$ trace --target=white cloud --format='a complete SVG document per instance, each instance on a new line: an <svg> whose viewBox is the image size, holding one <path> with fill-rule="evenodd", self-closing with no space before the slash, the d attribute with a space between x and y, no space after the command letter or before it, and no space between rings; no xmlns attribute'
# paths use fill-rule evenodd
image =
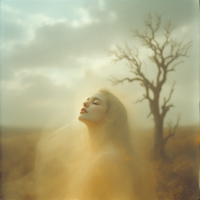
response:
<svg viewBox="0 0 200 200"><path fill-rule="evenodd" d="M18 73L18 77L14 80L8 81L3 83L1 87L1 91L2 99L1 103L2 109L1 109L3 117L2 122L4 124L11 125L13 122L21 126L43 126L52 118L59 113L62 114L69 104L71 102L73 102L73 98L75 91L70 88L65 84L56 84L54 80L48 76L40 74L31 74L26 73L26 77L24 73L20 78ZM72 116L64 116L67 118L59 120L66 120L74 116L73 106L72 103L69 109Z"/></svg>
<svg viewBox="0 0 200 200"><path fill-rule="evenodd" d="M103 0L99 0L99 6L100 10L104 10L105 8L105 1Z"/></svg>
<svg viewBox="0 0 200 200"><path fill-rule="evenodd" d="M183 33L184 33L188 31L189 27L187 26L183 26L181 27L180 28Z"/></svg>
<svg viewBox="0 0 200 200"><path fill-rule="evenodd" d="M78 59L84 56L90 58L95 56L96 58L103 55L107 57L106 51L114 40L115 42L115 31L111 26L105 27L103 23L100 23L93 26L87 26L83 28L79 29L75 29L70 26L66 21L52 20L50 18L46 18L45 16L38 15L34 17L34 22L38 20L41 25L32 33L33 37L29 40L24 43L24 42L13 43L12 48L4 54L2 58L4 63L8 66L16 69L21 68L28 68L32 67L36 68L41 67L46 68L44 67L62 68L77 67L81 65Z"/></svg>
<svg viewBox="0 0 200 200"><path fill-rule="evenodd" d="M39 26L48 25L53 25L57 23L66 23L69 21L65 18L63 18L55 19L44 14L34 14L36 15L31 15L29 16L29 20L32 25L35 28L33 29L37 29Z"/></svg>
<svg viewBox="0 0 200 200"><path fill-rule="evenodd" d="M139 40L132 38L130 29L134 28L143 31L143 20L146 13L156 11L161 12L166 9L166 5L171 8L171 3L163 2L161 6L147 3L144 5L139 3L135 4L135 1L105 1L101 0L96 2L86 1L82 3L75 1L71 4L63 1L58 3L46 2L32 4L32 8L28 1L25 7L20 1L16 4L4 4L4 38L8 37L4 42L2 58L2 89L3 93L2 101L4 105L3 112L5 114L4 123L29 124L33 123L42 125L52 116L56 113L58 114L68 108L73 113L78 112L79 106L82 103L81 96L89 94L90 90L103 86L107 87L114 91L127 95L127 101L136 101L143 93L140 87L136 84L125 83L115 87L111 87L110 82L106 79L115 74L117 78L122 78L129 75L129 69L125 66L125 62L121 62L114 65L110 65L111 57L108 57L106 51L113 49L112 47L118 44L123 46L123 41L127 41L130 46L134 45L138 47L140 51L140 57L145 60L147 52L145 48L140 46ZM181 91L177 86L173 100L176 103L180 101L181 103L177 110L191 111L185 108L191 108L189 98L196 98L194 92L191 87L194 77L191 69L194 65L193 61L196 57L191 57L185 65L192 67L187 70L181 69L169 79L169 81L177 79L177 83L180 83ZM170 10L168 16L178 23L178 27L175 31L174 37L180 37L181 34L187 33L187 38L190 39L192 34L194 24L189 23L192 21L191 9L182 6L179 10L179 14ZM143 113L138 120L139 121L148 114L149 110L147 102L136 106L138 112ZM178 94L190 91L190 96L182 102L183 95ZM154 75L154 71L149 70L148 75ZM187 81L188 87L184 87L186 83L182 83ZM73 102L74 107L69 103Z"/></svg>
<svg viewBox="0 0 200 200"><path fill-rule="evenodd" d="M113 12L110 12L109 16L112 21L116 20L117 18L117 17L116 13L112 11Z"/></svg>
<svg viewBox="0 0 200 200"><path fill-rule="evenodd" d="M75 10L75 13L78 14L79 17L80 15L79 19L76 19L72 20L71 25L76 28L76 27L80 27L94 23L97 23L101 20L95 19L90 15L89 11L83 8L79 8Z"/></svg>
<svg viewBox="0 0 200 200"><path fill-rule="evenodd" d="M13 14L17 15L21 13L20 12L18 9L13 8L7 4L3 2L1 4L1 11L6 13L3 14L9 13L7 14L12 14L13 16Z"/></svg>

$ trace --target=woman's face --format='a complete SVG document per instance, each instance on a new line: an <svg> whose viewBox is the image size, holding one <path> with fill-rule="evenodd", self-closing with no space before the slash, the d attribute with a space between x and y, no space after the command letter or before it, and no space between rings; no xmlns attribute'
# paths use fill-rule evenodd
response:
<svg viewBox="0 0 200 200"><path fill-rule="evenodd" d="M91 123L95 125L99 124L106 115L106 111L107 107L104 95L100 92L97 92L92 95L83 103L83 107L80 112L79 118L78 119L84 123L87 124L91 124Z"/></svg>

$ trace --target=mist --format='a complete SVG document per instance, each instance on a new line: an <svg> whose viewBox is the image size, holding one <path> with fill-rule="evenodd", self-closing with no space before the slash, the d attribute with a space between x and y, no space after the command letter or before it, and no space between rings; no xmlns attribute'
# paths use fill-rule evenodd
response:
<svg viewBox="0 0 200 200"><path fill-rule="evenodd" d="M161 101L167 95L172 84L176 80L175 91L171 100L175 106L168 114L167 118L175 121L178 112L182 115L180 125L192 125L198 123L198 113L196 108L199 102L198 91L198 26L198 13L196 1L170 2L166 3L154 1L151 5L144 0L140 3L135 1L123 3L119 1L113 5L112 1L106 2L97 0L95 5L88 1L81 1L76 3L68 2L25 2L3 1L1 5L1 21L2 25L1 34L1 113L1 125L5 126L36 127L42 128L57 117L58 126L75 118L81 105L83 98L98 87L105 87L124 96L129 104L133 114L137 112L137 126L147 128L152 127L152 121L146 118L149 113L148 102L134 104L137 100L142 98L144 92L142 87L137 82L131 83L126 82L122 85L113 86L109 79L113 76L119 79L132 76L125 61L112 64L113 57L108 56L108 51L115 50L116 45L124 46L125 41L130 47L137 46L140 57L146 64L145 72L148 76L153 77L156 69L150 65L149 57L149 51L143 46L138 38L134 38L131 31L136 29L141 32L144 30L144 19L149 12L163 14L163 26L168 20L172 20L175 27L172 36L177 39L185 38L185 42L193 41L188 53L188 58L180 59L185 62L180 64L175 71L170 74L162 91Z"/></svg>
<svg viewBox="0 0 200 200"><path fill-rule="evenodd" d="M119 98L127 110L128 119L131 135L131 140L135 155L135 164L133 168L136 172L134 180L142 179L135 183L135 199L181 199L193 200L198 198L198 141L199 107L199 57L198 2L184 0L175 2L171 0L166 2L154 0L150 4L147 0L139 1L111 1L97 0L93 2L87 0L74 2L70 1L44 1L40 2L12 1L3 0L1 4L1 103L1 145L2 151L1 160L2 188L1 195L2 199L24 200L55 199L73 199L80 191L76 188L82 188L86 195L99 186L88 183L88 188L83 188L84 181L89 180L92 159L87 160L86 158L90 151L87 129L78 119L79 114L85 100L100 88L106 88ZM145 91L138 82L127 82L113 86L110 80L113 77L120 79L127 77L133 78L125 60L115 63L111 62L115 56L109 56L108 52L116 50L116 44L124 48L126 43L131 47L136 46L138 50L140 59L145 63L143 72L152 80L156 73L156 68L149 61L150 52L142 44L138 38L133 37L132 30L145 31L144 20L148 13L155 14L163 14L162 23L166 24L168 20L172 21L175 27L172 33L173 38L193 43L188 52L188 57L181 58L182 63L169 75L161 93L160 105L169 94L172 84L176 82L170 102L174 105L167 114L164 121L164 137L168 137L170 120L174 126L180 113L181 118L175 135L166 143L165 150L167 159L155 161L153 157L154 139L154 119L152 115L147 118L150 112L149 101L135 103L143 97ZM121 175L127 178L126 167L121 163L118 169ZM110 174L109 167L104 163L102 167ZM162 30L157 37L162 44ZM139 186L147 192L142 196ZM115 185L112 191L117 191L119 186ZM112 176L108 175L109 181L113 181ZM78 148L79 143L83 144L82 149ZM130 185L127 180L126 189ZM73 125L73 130L67 128ZM110 151L104 150L105 155ZM124 181L119 175L118 179ZM69 162L75 167L69 166Z"/></svg>

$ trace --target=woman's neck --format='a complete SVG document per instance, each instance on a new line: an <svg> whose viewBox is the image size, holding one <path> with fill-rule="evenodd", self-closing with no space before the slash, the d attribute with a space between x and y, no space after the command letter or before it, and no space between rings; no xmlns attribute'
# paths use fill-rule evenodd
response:
<svg viewBox="0 0 200 200"><path fill-rule="evenodd" d="M94 153L97 153L102 147L104 143L104 136L105 132L104 134L103 132L99 126L100 125L87 125L88 129L90 142L91 148Z"/></svg>

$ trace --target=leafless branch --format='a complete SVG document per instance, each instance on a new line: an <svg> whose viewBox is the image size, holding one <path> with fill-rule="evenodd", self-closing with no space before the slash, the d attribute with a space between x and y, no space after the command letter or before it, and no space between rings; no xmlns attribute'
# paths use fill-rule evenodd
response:
<svg viewBox="0 0 200 200"><path fill-rule="evenodd" d="M146 98L147 100L147 98L145 94L143 94L143 98L136 101L135 103L143 102Z"/></svg>
<svg viewBox="0 0 200 200"><path fill-rule="evenodd" d="M113 86L116 85L121 84L119 83L123 84L123 82L127 80L129 82L137 81L141 81L143 80L138 78L134 78L132 79L127 77L123 79L120 80L112 76L111 75L111 79L107 79L111 81Z"/></svg>
<svg viewBox="0 0 200 200"><path fill-rule="evenodd" d="M169 131L168 132L168 136L163 140L163 144L165 145L167 141L170 137L174 136L174 135L176 132L176 130L178 126L180 119L181 118L180 115L178 115L176 123L172 129L172 123L170 120L168 123Z"/></svg>
<svg viewBox="0 0 200 200"><path fill-rule="evenodd" d="M188 57L188 51L192 44L191 42L190 42L183 44L184 42L184 38L182 41L178 42L174 40L170 45L170 54L168 56L164 57L165 63L166 64L164 64L167 69L168 67L168 66L176 60L181 57Z"/></svg>
<svg viewBox="0 0 200 200"><path fill-rule="evenodd" d="M138 29L132 31L134 37L139 38L143 46L147 47L147 49L151 50L151 54L149 56L149 60L157 67L157 71L153 80L150 80L144 72L143 69L145 63L140 59L138 49L134 47L130 48L130 47L126 42L124 47L116 46L115 50L109 51L109 55L114 57L112 60L114 64L119 61L124 60L128 61L128 65L130 70L130 73L135 74L133 78L126 77L122 79L118 79L113 77L109 80L112 82L112 85L123 84L124 81L132 82L139 81L141 86L145 89L145 93L142 98L136 101L135 103L142 102L146 99L149 100L150 112L147 118L152 114L154 116L154 120L155 126L158 126L162 128L163 121L167 113L174 105L170 103L171 98L174 91L175 82L173 83L170 91L167 97L164 98L163 104L159 105L160 99L160 95L163 86L166 82L168 77L169 72L175 71L176 67L183 62L180 58L188 57L188 51L192 44L191 42L186 42L183 38L180 42L180 40L173 37L173 32L175 27L171 21L168 21L163 27L162 23L162 15L158 15L156 14L154 18L150 13L145 19L144 22L146 28L144 32L140 32ZM168 135L164 140L162 135L163 131L159 131L163 144L164 145L170 137L174 135L179 124L180 116L178 116L176 124L173 126L171 121L168 123L169 129ZM161 43L159 39L161 29L162 29L163 40ZM155 147L158 148L158 146L155 141Z"/></svg>
<svg viewBox="0 0 200 200"><path fill-rule="evenodd" d="M146 46L153 51L153 55L149 56L149 59L156 64L158 70L156 80L156 84L157 88L161 88L162 86L166 81L167 77L167 73L171 71L174 71L176 66L182 62L182 61L175 64L170 68L168 69L169 66L176 60L181 57L187 57L188 55L187 56L188 51L191 46L191 42L185 43L184 45L184 38L182 41L178 42L172 38L172 32L175 27L170 20L164 27L164 32L163 34L165 38L164 42L161 46L156 39L156 33L159 29L161 25L161 23L162 15L156 15L155 21L156 20L155 24L154 26L152 16L150 13L145 20L144 22L147 28L148 28L148 32L146 31L142 34L137 30L133 31L133 35L136 37L140 38L142 45ZM167 56L164 55L164 50L165 52L168 45L171 50L170 49L170 54ZM150 32L149 34L147 33Z"/></svg>
<svg viewBox="0 0 200 200"><path fill-rule="evenodd" d="M171 88L169 95L167 99L164 98L164 105L165 105L170 101L172 94L174 90L174 87L176 82L174 80L174 82Z"/></svg>
<svg viewBox="0 0 200 200"><path fill-rule="evenodd" d="M168 21L166 25L164 27L164 33L163 34L165 38L165 40L161 48L162 53L163 51L167 45L168 45L173 42L173 39L171 38L171 34L173 30L173 29L176 27L172 25L171 21L172 20Z"/></svg>
<svg viewBox="0 0 200 200"><path fill-rule="evenodd" d="M168 101L169 102L174 91L175 81L174 82L171 88L169 95L167 99L164 97L164 101L162 107L161 105L162 110L161 117L164 118L166 114L169 110L172 106L173 108L173 104L167 105Z"/></svg>
<svg viewBox="0 0 200 200"><path fill-rule="evenodd" d="M128 47L127 43L125 49L124 50L121 46L116 46L116 50L114 51L109 51L109 55L114 55L115 57L113 60L114 64L115 63L123 59L127 60L128 61L130 66L131 72L135 74L136 77L138 77L138 80L142 80L144 86L145 84L147 88L151 88L151 90L156 90L152 81L151 83L142 71L141 72L142 62L139 57L138 50L138 49L134 47L132 48ZM118 84L120 82L118 81L114 81ZM116 85L115 83L114 85Z"/></svg>
<svg viewBox="0 0 200 200"><path fill-rule="evenodd" d="M180 61L176 63L171 67L171 68L167 70L167 72L174 71L175 71L175 67L181 63L184 63L184 61Z"/></svg>
<svg viewBox="0 0 200 200"><path fill-rule="evenodd" d="M150 111L151 112L147 115L147 119L148 118L151 116L152 112Z"/></svg>
<svg viewBox="0 0 200 200"><path fill-rule="evenodd" d="M142 62L140 60L138 56L138 52L137 48L132 49L127 46L127 43L125 48L126 49L124 49L118 45L116 47L116 51L109 51L108 53L110 56L113 55L116 57L112 59L112 60L114 64L119 61L123 59L125 59L130 62L132 63L139 68L141 68L141 66Z"/></svg>

